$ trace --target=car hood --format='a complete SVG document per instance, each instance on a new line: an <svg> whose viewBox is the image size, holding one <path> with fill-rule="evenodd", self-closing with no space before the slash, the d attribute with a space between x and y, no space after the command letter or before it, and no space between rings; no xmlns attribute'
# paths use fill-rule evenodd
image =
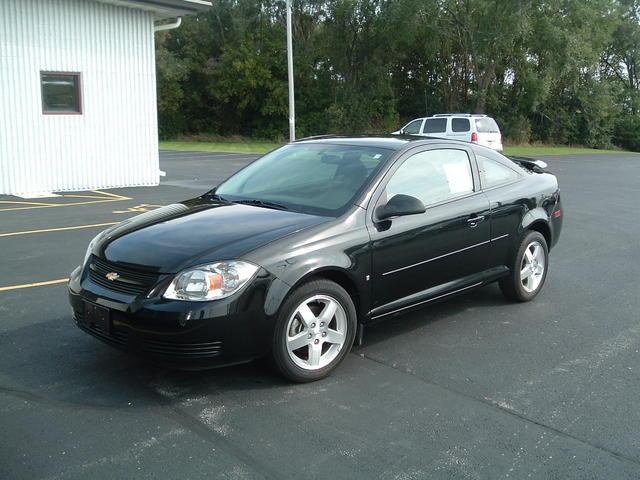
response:
<svg viewBox="0 0 640 480"><path fill-rule="evenodd" d="M141 266L160 273L175 273L187 267L223 260L238 258L253 250L292 233L331 220L324 217L254 206L210 201L201 198L170 205L129 219L107 230L93 248L93 253L111 262Z"/></svg>

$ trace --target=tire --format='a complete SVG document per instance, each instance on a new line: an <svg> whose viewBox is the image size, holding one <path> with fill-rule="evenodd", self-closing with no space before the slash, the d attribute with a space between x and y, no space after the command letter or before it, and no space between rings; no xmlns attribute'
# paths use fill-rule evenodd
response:
<svg viewBox="0 0 640 480"><path fill-rule="evenodd" d="M342 361L351 349L356 334L357 316L354 304L350 296L340 285L326 279L316 279L303 284L289 295L280 309L274 332L272 350L274 364L279 373L290 380L300 383L319 380L329 375Z"/></svg>
<svg viewBox="0 0 640 480"><path fill-rule="evenodd" d="M509 300L521 302L526 302L531 300L536 297L541 290L545 282L548 270L548 263L549 255L547 243L543 235L536 231L528 231L525 235L516 254L513 262L510 266L510 275L500 280L499 285L502 292ZM535 261L530 260L535 256Z"/></svg>

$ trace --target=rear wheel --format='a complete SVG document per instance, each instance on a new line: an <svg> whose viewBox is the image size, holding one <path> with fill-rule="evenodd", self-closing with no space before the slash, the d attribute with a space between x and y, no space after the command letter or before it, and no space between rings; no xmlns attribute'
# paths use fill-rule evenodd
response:
<svg viewBox="0 0 640 480"><path fill-rule="evenodd" d="M524 236L511 268L510 275L501 280L499 284L504 295L511 300L523 302L532 300L540 291L545 282L548 268L548 249L546 241L543 235L536 231L530 231Z"/></svg>
<svg viewBox="0 0 640 480"><path fill-rule="evenodd" d="M297 289L287 298L280 311L274 332L273 345L273 357L276 367L281 374L295 382L310 382L326 377L336 368L350 350L354 340L357 323L355 307L348 293L336 283L323 279L308 282Z"/></svg>

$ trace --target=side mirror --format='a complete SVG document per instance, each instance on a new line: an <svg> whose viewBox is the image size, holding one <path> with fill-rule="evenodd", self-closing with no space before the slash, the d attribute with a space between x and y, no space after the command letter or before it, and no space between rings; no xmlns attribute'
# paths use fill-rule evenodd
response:
<svg viewBox="0 0 640 480"><path fill-rule="evenodd" d="M405 133L404 129L402 127L399 131L400 135L404 135Z"/></svg>
<svg viewBox="0 0 640 480"><path fill-rule="evenodd" d="M375 211L376 218L381 221L394 217L425 213L426 209L422 201L412 196L401 194L396 194L384 205L378 206Z"/></svg>

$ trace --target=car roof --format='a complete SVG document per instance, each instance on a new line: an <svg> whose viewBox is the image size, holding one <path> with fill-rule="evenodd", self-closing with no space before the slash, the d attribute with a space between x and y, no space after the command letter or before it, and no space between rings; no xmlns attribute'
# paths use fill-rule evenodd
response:
<svg viewBox="0 0 640 480"><path fill-rule="evenodd" d="M353 136L333 135L327 135L303 138L294 142L296 144L307 143L324 144L362 146L382 148L393 150L401 150L410 145L412 146L434 144L446 144L471 146L470 142L445 138L407 135L397 135L385 134L383 135L357 135Z"/></svg>

